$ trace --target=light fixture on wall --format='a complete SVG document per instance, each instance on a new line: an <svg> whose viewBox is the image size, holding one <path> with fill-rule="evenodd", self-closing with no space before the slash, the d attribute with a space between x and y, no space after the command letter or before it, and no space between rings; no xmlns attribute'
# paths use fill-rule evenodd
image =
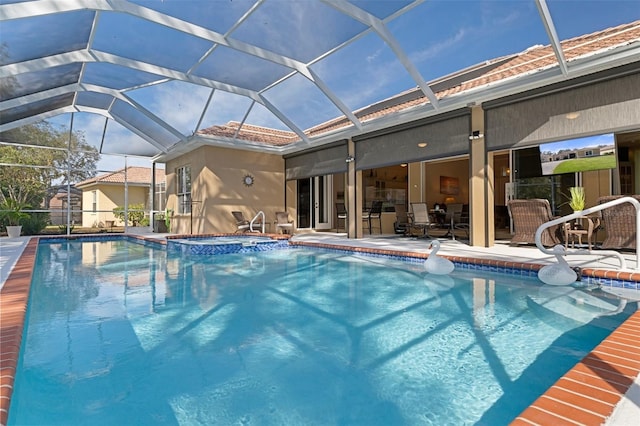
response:
<svg viewBox="0 0 640 426"><path fill-rule="evenodd" d="M421 142L417 144L418 147L423 148L427 146L427 143L425 142Z"/></svg>
<svg viewBox="0 0 640 426"><path fill-rule="evenodd" d="M346 159L345 160L346 163L350 163L354 161L355 161L355 159L352 155L348 155Z"/></svg>
<svg viewBox="0 0 640 426"><path fill-rule="evenodd" d="M485 137L483 136L485 135L478 130L474 130L476 131L472 131L472 133L469 137L469 140L475 140Z"/></svg>
<svg viewBox="0 0 640 426"><path fill-rule="evenodd" d="M402 167L406 167L409 165L406 163L401 163L400 166Z"/></svg>
<svg viewBox="0 0 640 426"><path fill-rule="evenodd" d="M580 113L578 112L570 112L565 115L565 118L571 120L577 119L580 115Z"/></svg>
<svg viewBox="0 0 640 426"><path fill-rule="evenodd" d="M503 166L501 170L502 174L503 177L507 177L510 176L510 168L506 166Z"/></svg>

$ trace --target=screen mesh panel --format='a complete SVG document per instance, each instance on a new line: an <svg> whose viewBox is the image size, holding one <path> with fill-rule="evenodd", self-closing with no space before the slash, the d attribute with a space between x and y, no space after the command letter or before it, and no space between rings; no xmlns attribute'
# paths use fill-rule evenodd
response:
<svg viewBox="0 0 640 426"><path fill-rule="evenodd" d="M516 100L494 107L489 103L482 106L486 108L486 138L487 148L491 150L532 145L557 140L567 139L585 135L625 130L637 127L640 122L640 72L609 80L547 94L542 93L532 98L520 101Z"/></svg>
<svg viewBox="0 0 640 426"><path fill-rule="evenodd" d="M470 118L469 109L464 109L438 117L437 121L432 118L413 122L408 125L387 129L383 132L365 135L361 138L354 138L355 145L356 169L361 170L408 162L412 162L457 155L469 153ZM418 145L422 143L426 143L425 148Z"/></svg>
<svg viewBox="0 0 640 426"><path fill-rule="evenodd" d="M348 155L347 141L342 141L327 147L303 152L289 157L285 156L286 180L292 180L338 173L346 173L349 164L345 161Z"/></svg>

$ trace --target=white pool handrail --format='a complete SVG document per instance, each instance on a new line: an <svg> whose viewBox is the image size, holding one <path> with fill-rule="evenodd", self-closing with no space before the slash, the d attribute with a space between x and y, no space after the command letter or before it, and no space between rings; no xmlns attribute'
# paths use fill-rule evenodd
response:
<svg viewBox="0 0 640 426"><path fill-rule="evenodd" d="M260 216L262 217L261 228L261 233L265 233L265 225L266 219L265 215L263 211L259 211L250 222L250 231L253 232L258 232L253 229L253 226L256 221Z"/></svg>
<svg viewBox="0 0 640 426"><path fill-rule="evenodd" d="M543 253L552 255L556 254L552 250L544 247L541 242L541 237L544 230L550 227L600 211L613 206L628 202L632 204L636 210L636 269L640 271L640 202L634 198L630 197L622 197L617 199L577 212L552 220L541 225L537 230L535 236L535 241L536 245ZM611 250L598 250L595 254L610 257L617 257L620 262L620 269L626 269L626 262L624 258L619 252ZM592 254L591 250L566 251L564 255L569 255Z"/></svg>

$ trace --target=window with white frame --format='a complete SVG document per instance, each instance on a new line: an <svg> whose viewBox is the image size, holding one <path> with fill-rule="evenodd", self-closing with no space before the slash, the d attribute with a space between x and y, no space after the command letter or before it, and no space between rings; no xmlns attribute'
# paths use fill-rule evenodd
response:
<svg viewBox="0 0 640 426"><path fill-rule="evenodd" d="M97 191L92 191L92 212L95 213L97 212Z"/></svg>
<svg viewBox="0 0 640 426"><path fill-rule="evenodd" d="M161 211L165 210L166 204L166 182L162 182L156 183L155 187L154 210Z"/></svg>
<svg viewBox="0 0 640 426"><path fill-rule="evenodd" d="M176 169L177 183L177 187L176 192L178 200L177 213L191 213L191 175L190 166L184 166Z"/></svg>

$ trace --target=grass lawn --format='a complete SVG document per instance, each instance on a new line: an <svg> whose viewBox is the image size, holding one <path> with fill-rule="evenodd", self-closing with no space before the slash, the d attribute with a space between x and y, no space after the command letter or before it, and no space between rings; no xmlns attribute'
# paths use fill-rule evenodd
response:
<svg viewBox="0 0 640 426"><path fill-rule="evenodd" d="M553 174L559 174L579 172L584 171L616 168L616 157L613 155L604 155L602 156L571 159L563 161L555 167Z"/></svg>

